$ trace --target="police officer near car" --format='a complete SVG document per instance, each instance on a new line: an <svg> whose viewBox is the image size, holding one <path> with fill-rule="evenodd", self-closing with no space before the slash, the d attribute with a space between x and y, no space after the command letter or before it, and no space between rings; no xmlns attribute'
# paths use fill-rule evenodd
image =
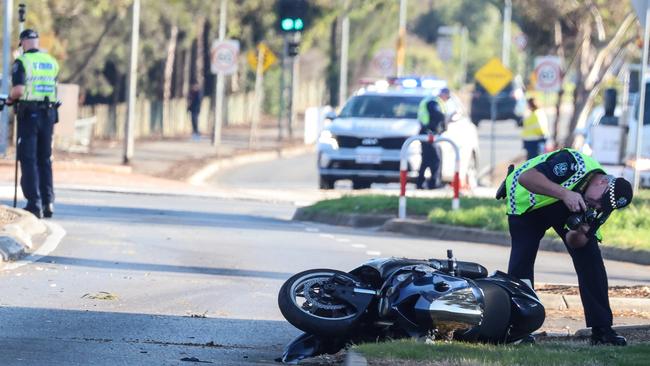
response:
<svg viewBox="0 0 650 366"><path fill-rule="evenodd" d="M54 201L53 180L51 159L52 149L52 139L54 124L58 122L56 85L59 68L57 61L50 55L39 50L39 37L37 32L31 29L27 29L20 33L20 44L25 52L13 63L12 74L12 87L7 104L15 105L17 117L17 151L22 173L20 182L23 193L28 202L24 209L39 217L52 217L54 210Z"/></svg>
<svg viewBox="0 0 650 366"><path fill-rule="evenodd" d="M437 96L426 97L420 102L418 112L418 119L421 124L420 134L429 134L427 133L440 134L446 130L446 102L450 96L450 92L448 88L442 88ZM441 151L438 144L421 143L421 162L418 177L416 181L416 185L418 189L423 189L425 181L425 174L427 167L430 171L431 176L427 188L432 189L442 187L441 174Z"/></svg>
<svg viewBox="0 0 650 366"><path fill-rule="evenodd" d="M626 345L626 340L611 328L613 319L609 303L607 274L598 244L602 239L599 228L614 210L629 206L633 196L632 187L627 180L608 175L597 161L573 149L563 149L537 156L525 162L516 169L511 169L506 179L497 192L497 199L506 198L509 229L511 237L511 250L507 272L517 278L534 281L534 265L540 241L549 228L553 228L563 241L572 259L577 276L587 326L592 328L591 344Z"/></svg>

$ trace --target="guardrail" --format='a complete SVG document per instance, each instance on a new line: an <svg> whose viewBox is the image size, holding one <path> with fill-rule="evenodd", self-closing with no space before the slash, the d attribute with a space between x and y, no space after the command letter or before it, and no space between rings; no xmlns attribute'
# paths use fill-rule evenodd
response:
<svg viewBox="0 0 650 366"><path fill-rule="evenodd" d="M437 135L430 134L426 135L418 135L410 137L405 141L401 149L400 156L400 192L398 213L398 217L402 219L406 217L406 188L408 169L408 164L407 160L408 156L408 148L413 141L418 141L431 144L443 142L447 142L453 147L455 154L455 171L452 185L454 192L452 200L452 210L457 210L460 206L459 196L460 184L460 179L459 175L460 171L460 152L458 146L451 140Z"/></svg>

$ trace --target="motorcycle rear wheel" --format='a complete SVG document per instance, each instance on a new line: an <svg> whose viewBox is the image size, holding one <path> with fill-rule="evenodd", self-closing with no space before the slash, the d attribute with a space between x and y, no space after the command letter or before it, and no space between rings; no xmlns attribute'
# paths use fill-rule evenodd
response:
<svg viewBox="0 0 650 366"><path fill-rule="evenodd" d="M354 327L365 309L359 311L352 305L335 298L324 292L322 286L330 281L335 274L358 283L359 281L356 277L348 273L331 269L312 269L297 274L288 279L281 288L278 297L278 305L284 317L297 328L308 333L321 336L340 336L345 334Z"/></svg>

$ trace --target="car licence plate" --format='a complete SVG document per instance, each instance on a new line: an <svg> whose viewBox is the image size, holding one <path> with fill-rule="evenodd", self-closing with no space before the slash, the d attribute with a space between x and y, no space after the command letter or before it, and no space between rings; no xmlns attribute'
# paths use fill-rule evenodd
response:
<svg viewBox="0 0 650 366"><path fill-rule="evenodd" d="M356 151L355 162L359 164L381 164L381 158L382 148L357 148Z"/></svg>

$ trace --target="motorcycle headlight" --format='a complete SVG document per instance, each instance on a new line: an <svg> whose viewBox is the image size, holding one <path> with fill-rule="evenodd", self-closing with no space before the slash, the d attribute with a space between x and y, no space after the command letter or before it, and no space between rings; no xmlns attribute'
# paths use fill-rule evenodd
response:
<svg viewBox="0 0 650 366"><path fill-rule="evenodd" d="M337 143L335 135L332 134L331 131L327 130L323 130L320 135L318 141L318 143L330 145L335 149L338 149L338 143Z"/></svg>

